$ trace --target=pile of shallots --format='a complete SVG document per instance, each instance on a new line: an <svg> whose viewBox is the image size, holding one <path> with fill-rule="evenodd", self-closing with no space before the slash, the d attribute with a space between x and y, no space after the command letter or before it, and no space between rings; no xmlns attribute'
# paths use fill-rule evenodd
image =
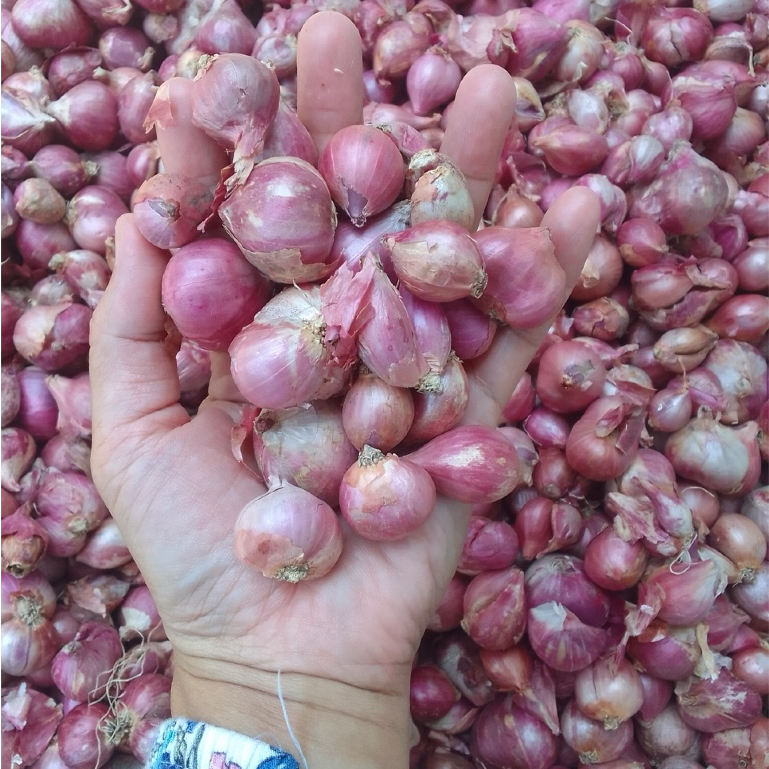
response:
<svg viewBox="0 0 769 769"><path fill-rule="evenodd" d="M167 708L172 662L158 614L119 532L89 478L90 402L87 363L89 317L110 277L115 220L131 208L146 239L172 252L163 280L163 305L183 340L177 358L183 404L192 412L206 395L211 350L230 350L234 381L249 403L234 434L236 455L262 476L269 491L243 509L235 534L236 555L264 573L288 581L323 578L343 547L338 515L361 536L384 541L409 535L429 516L437 493L474 505L460 563L423 641L412 672L413 766L425 769L544 769L593 765L614 769L758 769L769 764L769 488L760 486L769 459L767 369L769 318L769 5L763 0L480 0L334 0L258 7L247 0L4 0L2 26L2 721L4 762L47 769L95 769L122 751L143 760ZM572 185L589 186L602 200L601 225L579 282L510 400L500 429L459 426L467 399L466 363L486 351L501 324L530 329L561 280L541 217L558 195ZM364 47L365 124L340 132L319 155L295 112L296 36L307 18L325 8L345 14L356 24ZM508 69L518 89L517 124L508 133L482 229L468 235L473 213L462 174L437 151L462 73L488 61ZM175 75L194 79L196 123L228 151L231 163L217 188L159 169L155 125L163 125L164 82ZM286 530L299 539L264 561L259 543L281 541ZM250 84L236 110L229 95L241 76Z"/></svg>

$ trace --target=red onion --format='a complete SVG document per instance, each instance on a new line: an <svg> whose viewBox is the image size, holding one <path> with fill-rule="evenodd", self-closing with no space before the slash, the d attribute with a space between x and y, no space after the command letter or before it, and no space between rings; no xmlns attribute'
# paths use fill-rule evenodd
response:
<svg viewBox="0 0 769 769"><path fill-rule="evenodd" d="M2 488L12 492L18 492L21 488L18 482L31 465L35 457L36 449L34 438L26 431L17 427L2 428Z"/></svg>
<svg viewBox="0 0 769 769"><path fill-rule="evenodd" d="M491 521L481 517L473 516L468 525L462 550L457 568L460 573L475 575L488 570L496 570L505 569L512 566L518 554L518 537L515 530L507 523L503 521Z"/></svg>
<svg viewBox="0 0 769 769"><path fill-rule="evenodd" d="M61 95L79 83L92 79L95 71L102 63L102 57L97 48L80 47L58 51L47 60L47 78L57 96Z"/></svg>
<svg viewBox="0 0 769 769"><path fill-rule="evenodd" d="M113 518L107 518L101 524L89 537L84 547L77 553L76 561L98 569L108 569L115 568L129 562L132 557Z"/></svg>
<svg viewBox="0 0 769 769"><path fill-rule="evenodd" d="M384 241L388 249L397 276L407 289L418 297L435 302L454 301L467 296L480 297L486 285L486 276L480 251L465 229L452 222L444 221L425 221L401 232L386 236Z"/></svg>
<svg viewBox="0 0 769 769"><path fill-rule="evenodd" d="M762 704L760 695L734 676L723 667L714 678L699 678L695 676L679 681L675 688L679 712L684 722L697 731L710 733L752 724L761 713Z"/></svg>
<svg viewBox="0 0 769 769"><path fill-rule="evenodd" d="M631 587L637 583L642 575L648 559L648 553L641 541L627 542L620 537L613 528L609 527L597 534L587 546L584 557L584 571L594 583L606 590L623 590Z"/></svg>
<svg viewBox="0 0 769 769"><path fill-rule="evenodd" d="M17 577L23 577L35 568L38 562L45 553L49 541L45 532L30 515L31 506L24 505L2 519L2 568Z"/></svg>
<svg viewBox="0 0 769 769"><path fill-rule="evenodd" d="M673 683L657 678L653 677L643 672L639 672L639 680L641 684L643 692L643 703L638 712L639 719L649 721L658 715L666 706L672 697L673 691Z"/></svg>
<svg viewBox="0 0 769 769"><path fill-rule="evenodd" d="M442 48L435 46L416 58L409 68L406 79L406 90L415 112L420 115L426 115L431 113L454 97L461 79L461 70L458 64Z"/></svg>
<svg viewBox="0 0 769 769"><path fill-rule="evenodd" d="M310 133L301 122L295 111L281 98L276 115L265 135L264 148L256 159L260 161L270 157L291 156L298 157L316 167L318 160L318 153Z"/></svg>
<svg viewBox="0 0 769 769"><path fill-rule="evenodd" d="M120 92L118 99L118 120L122 134L131 142L137 144L154 140L156 136L155 126L145 127L145 121L158 89L156 76L154 72L150 72L131 79Z"/></svg>
<svg viewBox="0 0 769 769"><path fill-rule="evenodd" d="M319 169L328 186L334 201L344 210L355 225L361 227L369 217L383 211L394 202L402 187L405 176L403 160L394 143L382 132L371 126L350 126L336 133L324 148L319 159Z"/></svg>
<svg viewBox="0 0 769 769"><path fill-rule="evenodd" d="M617 662L611 656L597 661L577 673L575 684L575 697L577 705L584 715L602 722L605 729L615 729L621 723L627 720L639 711L643 703L643 690L639 674L631 664L624 658Z"/></svg>
<svg viewBox="0 0 769 769"><path fill-rule="evenodd" d="M460 695L446 675L441 669L433 665L426 664L414 667L411 672L410 685L410 710L412 718L419 722L430 721L443 717L455 702L459 699Z"/></svg>
<svg viewBox="0 0 769 769"><path fill-rule="evenodd" d="M596 480L607 480L614 477L625 471L636 454L638 438L644 421L637 406L619 396L604 396L590 404L583 415L573 427L566 444L566 456L569 462L576 471L588 478Z"/></svg>
<svg viewBox="0 0 769 769"><path fill-rule="evenodd" d="M198 234L199 225L210 214L213 195L209 188L197 180L180 174L159 174L144 182L133 199L133 209L136 226L147 240L161 248L176 248L190 243Z"/></svg>
<svg viewBox="0 0 769 769"><path fill-rule="evenodd" d="M429 391L432 385L438 385L434 375L444 371L451 357L452 342L449 325L442 304L418 298L403 286L399 285L398 292L413 327L416 343L431 371L418 382L419 391Z"/></svg>
<svg viewBox="0 0 769 769"><path fill-rule="evenodd" d="M708 535L708 544L715 548L736 565L740 572L739 581L752 581L756 570L760 566L767 554L767 542L758 526L751 520L739 514L727 513L722 513L713 524Z"/></svg>
<svg viewBox="0 0 769 769"><path fill-rule="evenodd" d="M550 130L544 129L531 138L529 144L534 154L541 154L555 170L567 176L578 176L588 172L601 164L606 157L609 150L606 140L602 135L591 130L566 122L557 124ZM547 120L538 127L546 127Z"/></svg>
<svg viewBox="0 0 769 769"><path fill-rule="evenodd" d="M767 589L769 585L769 563L765 561L757 570L753 580L735 585L731 588L732 599L752 617L756 627L765 630L769 628L769 602Z"/></svg>
<svg viewBox="0 0 769 769"><path fill-rule="evenodd" d="M751 766L758 765L753 760L753 756L758 756L757 761L761 760L762 751L765 751L766 737L766 718L761 717L750 727L743 727L724 730L716 733L704 734L702 740L702 753L703 761L717 769L739 769L740 765Z"/></svg>
<svg viewBox="0 0 769 769"><path fill-rule="evenodd" d="M531 376L528 372L524 372L503 409L503 417L507 423L512 423L517 422L525 419L531 414L534 406L536 395Z"/></svg>
<svg viewBox="0 0 769 769"><path fill-rule="evenodd" d="M616 289L622 276L623 264L621 254L615 245L604 236L597 236L594 241L588 254L587 260L571 293L570 298L580 301L588 301L600 298L610 293Z"/></svg>
<svg viewBox="0 0 769 769"><path fill-rule="evenodd" d="M419 12L408 13L402 20L393 21L378 35L374 44L372 59L373 63L372 68L379 80L386 81L405 76L411 66L429 47L432 28L428 18Z"/></svg>
<svg viewBox="0 0 769 769"><path fill-rule="evenodd" d="M139 186L158 172L159 150L156 141L139 144L133 147L126 158L126 172L132 187L131 194L133 193L133 188Z"/></svg>
<svg viewBox="0 0 769 769"><path fill-rule="evenodd" d="M287 33L273 33L256 38L251 55L274 68L279 81L296 74L297 48L297 39L295 35Z"/></svg>
<svg viewBox="0 0 769 769"><path fill-rule="evenodd" d="M78 84L46 106L46 111L57 120L66 138L78 148L88 151L98 151L106 149L112 144L118 132L117 101L107 86L94 80L89 80Z"/></svg>
<svg viewBox="0 0 769 769"><path fill-rule="evenodd" d="M81 625L74 639L62 647L52 660L52 674L55 684L64 695L78 702L98 700L105 692L113 667L123 652L117 631L106 623L86 622Z"/></svg>
<svg viewBox="0 0 769 769"><path fill-rule="evenodd" d="M4 756L10 759L12 754L15 762L27 766L32 765L44 769L45 763L46 746L50 743L56 748L54 736L62 716L62 707L50 697L30 686L31 675L26 681L15 687L4 687L2 710L4 738ZM60 760L50 769L64 769L65 765Z"/></svg>
<svg viewBox="0 0 769 769"><path fill-rule="evenodd" d="M769 290L769 243L764 239L756 239L748 243L748 247L734 259L733 265L737 271L739 280L739 288L743 291L760 293Z"/></svg>
<svg viewBox="0 0 769 769"><path fill-rule="evenodd" d="M467 586L468 580L459 574L454 574L451 579L437 608L433 617L428 625L427 629L436 632L445 632L459 627L464 611L463 597Z"/></svg>
<svg viewBox="0 0 769 769"><path fill-rule="evenodd" d="M322 339L323 325L318 292L288 288L269 301L257 314L254 321L239 332L230 346L231 372L237 387L244 397L256 405L267 408L285 408L295 406L321 396L328 397L341 389L344 383L340 368L334 365L331 356ZM294 361L290 367L287 361Z"/></svg>
<svg viewBox="0 0 769 769"><path fill-rule="evenodd" d="M14 202L17 213L24 219L28 219L41 224L53 224L62 219L66 211L66 204L63 197L54 189L50 183L43 179L32 178L21 181L14 192Z"/></svg>
<svg viewBox="0 0 769 769"><path fill-rule="evenodd" d="M119 607L116 614L116 620L121 641L125 642L140 639L144 642L166 640L166 634L153 599L146 585L136 585L129 590Z"/></svg>
<svg viewBox="0 0 769 769"><path fill-rule="evenodd" d="M537 377L536 392L543 404L548 408L559 413L569 413L582 410L600 395L606 375L606 369L597 354L579 342L567 341L548 348L541 357Z"/></svg>
<svg viewBox="0 0 769 769"><path fill-rule="evenodd" d="M408 456L410 460L426 469L431 476L439 493L462 502L474 503L495 501L504 497L518 485L520 478L520 461L514 446L499 432L493 428L467 425L454 428L433 439Z"/></svg>
<svg viewBox="0 0 769 769"><path fill-rule="evenodd" d="M408 459L401 458L394 454L385 454L369 446L363 446L357 460L344 475L339 490L340 511L344 519L356 533L366 538L381 541L390 541L399 539L418 529L429 516L435 504L435 485L426 470Z"/></svg>
<svg viewBox="0 0 769 769"><path fill-rule="evenodd" d="M192 101L193 105L192 122L227 149L234 151L233 163L237 180L244 181L249 178L255 156L262 152L266 132L277 111L279 99L279 86L275 74L258 60L241 53L224 53L210 58L193 83ZM300 217L296 217L295 223L304 220Z"/></svg>
<svg viewBox="0 0 769 769"><path fill-rule="evenodd" d="M453 302L448 302L443 305L450 329L452 346L457 356L462 360L469 360L483 354L492 343L497 326L494 320L485 315L468 300L462 299Z"/></svg>
<svg viewBox="0 0 769 769"><path fill-rule="evenodd" d="M76 301L77 298L74 291L66 281L57 275L47 275L39 280L32 289L29 296L29 303L33 306L37 304L51 306L66 302Z"/></svg>
<svg viewBox="0 0 769 769"><path fill-rule="evenodd" d="M557 753L557 739L540 719L515 706L511 696L498 698L482 710L477 719L471 735L471 752L492 767L525 766L529 769L548 769L553 766Z"/></svg>
<svg viewBox="0 0 769 769"><path fill-rule="evenodd" d="M251 22L246 16L238 3L231 0L225 0L224 2L213 4L210 9L199 22L195 32L194 45L205 53L212 54L233 53L250 55L254 46L256 34Z"/></svg>
<svg viewBox="0 0 769 769"><path fill-rule="evenodd" d="M636 636L629 639L627 647L628 657L635 662L638 667L650 675L666 681L679 681L692 674L701 656L701 651L694 627L677 627L669 626L660 621L652 621L646 629Z"/></svg>
<svg viewBox="0 0 769 769"><path fill-rule="evenodd" d="M93 29L89 19L77 5L69 0L62 2L37 2L33 0L18 0L13 6L11 13L13 28L21 40L27 45L33 48L52 48L61 49L71 45L77 46L88 45Z"/></svg>
<svg viewBox="0 0 769 769"><path fill-rule="evenodd" d="M104 62L103 66L110 71L122 67L131 67L146 73L151 68L154 51L149 45L149 41L142 31L133 27L113 26L101 33L99 38L98 47Z"/></svg>
<svg viewBox="0 0 769 769"><path fill-rule="evenodd" d="M537 463L532 472L532 480L536 491L544 497L556 500L566 495L577 479L577 475L568 462L564 453L560 448L552 447L547 447L540 449Z"/></svg>
<svg viewBox="0 0 769 769"><path fill-rule="evenodd" d="M461 626L477 645L484 649L505 650L518 643L523 635L526 625L526 611L527 603L524 591L524 576L522 571L514 566L501 570L485 571L472 579L467 588L464 598L464 615Z"/></svg>
<svg viewBox="0 0 769 769"><path fill-rule="evenodd" d="M41 518L46 517L65 522L74 529L90 531L98 527L108 514L107 508L98 493L92 481L80 473L49 471L41 481L36 501L36 506Z"/></svg>
<svg viewBox="0 0 769 769"><path fill-rule="evenodd" d="M468 230L472 230L475 225L473 204L464 174L449 158L431 149L417 151L410 159L407 174L406 189L411 191L410 198L410 220L412 226L429 220L447 220L455 223Z"/></svg>
<svg viewBox="0 0 769 769"><path fill-rule="evenodd" d="M368 370L363 369L358 374L357 378L346 393L343 404L342 417L345 432L354 446L358 449L367 444L384 452L388 452L400 443L407 433L414 417L414 405L411 392L405 388L395 387L388 384Z"/></svg>
<svg viewBox="0 0 769 769"><path fill-rule="evenodd" d="M533 409L529 415L524 419L523 426L525 431L537 446L545 449L552 448L564 449L570 430L570 425L567 418L540 406ZM551 457L556 455L551 453Z"/></svg>
<svg viewBox="0 0 769 769"><path fill-rule="evenodd" d="M235 553L240 560L269 577L294 583L304 579L312 580L322 576L332 569L341 554L342 544L342 533L334 511L326 504L307 492L283 481L271 486L266 493L246 505L241 512L235 526Z"/></svg>
<svg viewBox="0 0 769 769"><path fill-rule="evenodd" d="M117 194L107 187L94 185L84 187L75 194L69 203L66 220L77 244L82 248L102 255L106 253L106 240L114 236L115 224L118 218L129 211Z"/></svg>
<svg viewBox="0 0 769 769"><path fill-rule="evenodd" d="M635 734L640 746L651 759L659 761L672 756L684 756L692 750L698 751L698 733L683 721L675 704L670 704L650 720L636 719Z"/></svg>
<svg viewBox="0 0 769 769"><path fill-rule="evenodd" d="M748 493L743 500L740 509L740 513L751 520L757 525L769 543L769 487L763 486L755 489Z"/></svg>
<svg viewBox="0 0 769 769"><path fill-rule="evenodd" d="M725 397L725 406L722 410L721 421L725 423L743 423L748 420L757 418L763 404L769 396L769 383L767 379L767 364L765 359L756 348L747 343L728 339L723 339L718 341L704 362L702 367L716 376Z"/></svg>
<svg viewBox="0 0 769 769"><path fill-rule="evenodd" d="M606 634L602 629L584 624L575 614L556 601L551 601L529 609L527 625L529 641L534 652L545 664L556 670L574 672L582 669L598 658L605 649L607 639Z"/></svg>
<svg viewBox="0 0 769 769"><path fill-rule="evenodd" d="M255 459L264 478L279 477L307 491L332 506L338 505L339 485L345 473L357 456L356 450L347 437L343 428L343 409L337 400L318 401L295 408L275 411L262 410L254 421L253 439ZM323 446L325 450L318 452L318 446Z"/></svg>
<svg viewBox="0 0 769 769"><path fill-rule="evenodd" d="M270 158L255 167L245 182L235 188L218 210L225 228L249 261L272 280L285 283L311 281L326 277L334 268L328 261L336 224L336 216L329 192L320 174L307 163L298 159ZM276 198L276 189L293 190L294 194L289 196L284 192Z"/></svg>
<svg viewBox="0 0 769 769"><path fill-rule="evenodd" d="M58 369L76 361L88 352L88 339L91 311L87 306L66 302L51 306L39 305L27 309L18 320L14 332L14 344L19 353L32 364L47 371Z"/></svg>
<svg viewBox="0 0 769 769"><path fill-rule="evenodd" d="M474 236L483 257L489 282L477 303L491 316L516 328L532 328L546 320L562 299L564 288L565 274L555 259L553 245L548 229L530 228L513 230L497 227L486 227Z"/></svg>
<svg viewBox="0 0 769 769"><path fill-rule="evenodd" d="M606 730L601 722L587 717L579 709L576 699L571 699L561 714L561 728L564 741L579 754L579 759L582 764L606 763L619 757L630 744L633 738L633 727L631 721L623 721L615 730Z"/></svg>
<svg viewBox="0 0 769 769"><path fill-rule="evenodd" d="M634 190L629 211L630 217L648 217L659 223L665 231L674 234L695 234L716 218L722 211L726 203L727 188L722 173L709 161L697 155L688 143L680 142L674 145L666 161L658 173L655 181L645 186ZM677 188L682 178L686 178L687 195Z"/></svg>
<svg viewBox="0 0 769 769"><path fill-rule="evenodd" d="M16 96L3 87L2 94L2 111L3 115L2 136L3 143L7 144L28 155L33 155L53 138L56 122L52 117L45 112L39 100L32 97Z"/></svg>
<svg viewBox="0 0 769 769"><path fill-rule="evenodd" d="M129 175L127 157L117 152L107 150L87 155L87 161L97 168L92 181L99 187L106 188L117 194L124 202L129 203L136 186Z"/></svg>
<svg viewBox="0 0 769 769"><path fill-rule="evenodd" d="M675 67L688 61L695 61L701 59L713 35L712 26L705 15L696 10L685 8L667 8L662 7L653 9L641 42L646 54L650 59L664 64L668 67Z"/></svg>
<svg viewBox="0 0 769 769"><path fill-rule="evenodd" d="M665 445L665 453L680 475L703 486L711 491L728 494L744 493L753 487L758 479L760 468L760 459L755 439L758 429L756 422L746 422L735 429L722 425L709 413L703 410L698 416L691 420L685 428L671 435Z"/></svg>
<svg viewBox="0 0 769 769"><path fill-rule="evenodd" d="M68 284L72 287L88 306L94 309L107 285L111 272L105 258L97 253L83 249L77 249L72 251L62 252L54 255L49 263L49 269L55 270L59 275L63 276Z"/></svg>
<svg viewBox="0 0 769 769"><path fill-rule="evenodd" d="M90 445L83 439L65 439L58 433L44 445L40 453L40 457L47 467L63 471L78 471L86 473L90 473Z"/></svg>
<svg viewBox="0 0 769 769"><path fill-rule="evenodd" d="M56 402L51 394L46 382L46 372L36 366L29 366L19 371L16 377L19 389L19 405L18 424L39 440L47 440L56 434L58 411Z"/></svg>
<svg viewBox="0 0 769 769"><path fill-rule="evenodd" d="M732 673L739 679L744 682L753 690L764 696L769 694L769 650L761 647L755 647L741 650L732 656Z"/></svg>
<svg viewBox="0 0 769 769"><path fill-rule="evenodd" d="M62 759L70 769L98 769L110 759L115 747L104 729L109 723L109 710L106 704L100 702L88 705L81 704L74 707L65 715L60 724L57 733L60 754Z"/></svg>
<svg viewBox="0 0 769 769"><path fill-rule="evenodd" d="M164 271L162 289L163 306L182 335L206 350L224 350L231 344L236 334L249 322L268 300L271 292L270 284L246 260L231 241L220 238L209 238L185 245L173 254Z"/></svg>
<svg viewBox="0 0 769 769"><path fill-rule="evenodd" d="M493 700L495 696L491 683L485 673L480 656L480 648L462 631L443 636L437 641L434 653L434 661L446 674L458 690L475 706L481 706Z"/></svg>
<svg viewBox="0 0 769 769"><path fill-rule="evenodd" d="M650 427L658 431L669 433L682 429L689 421L692 415L692 401L689 391L682 386L673 386L669 385L655 394L650 402L648 420Z"/></svg>
<svg viewBox="0 0 769 769"><path fill-rule="evenodd" d="M53 612L46 612L46 607L33 595L22 592L10 594L12 608L10 617L2 622L2 665L5 673L14 676L24 676L40 668L49 662L58 649L59 641L56 631L48 618Z"/></svg>

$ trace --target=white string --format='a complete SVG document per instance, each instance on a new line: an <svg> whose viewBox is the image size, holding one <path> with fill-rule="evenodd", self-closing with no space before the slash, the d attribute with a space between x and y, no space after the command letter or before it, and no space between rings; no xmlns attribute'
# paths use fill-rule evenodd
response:
<svg viewBox="0 0 769 769"><path fill-rule="evenodd" d="M277 673L277 692L282 711L282 713L289 735L305 769L309 769L306 759L300 746L294 734L290 724L282 692L281 681L281 670L279 669Z"/></svg>

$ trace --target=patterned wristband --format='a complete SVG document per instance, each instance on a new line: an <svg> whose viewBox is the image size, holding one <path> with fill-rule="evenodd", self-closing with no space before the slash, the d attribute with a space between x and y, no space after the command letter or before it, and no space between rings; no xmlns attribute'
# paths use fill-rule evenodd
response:
<svg viewBox="0 0 769 769"><path fill-rule="evenodd" d="M176 717L163 723L151 751L146 769L300 769L297 761L289 754L268 744L235 732L205 723Z"/></svg>

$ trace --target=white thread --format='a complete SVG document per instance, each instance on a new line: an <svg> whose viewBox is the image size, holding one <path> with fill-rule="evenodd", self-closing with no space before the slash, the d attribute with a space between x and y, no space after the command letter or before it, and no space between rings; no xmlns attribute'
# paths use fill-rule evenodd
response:
<svg viewBox="0 0 769 769"><path fill-rule="evenodd" d="M282 714L290 737L299 755L301 762L305 769L309 769L306 759L300 746L294 734L290 724L283 696L280 678L281 676L281 672L280 668L277 672L277 692L282 711Z"/></svg>

